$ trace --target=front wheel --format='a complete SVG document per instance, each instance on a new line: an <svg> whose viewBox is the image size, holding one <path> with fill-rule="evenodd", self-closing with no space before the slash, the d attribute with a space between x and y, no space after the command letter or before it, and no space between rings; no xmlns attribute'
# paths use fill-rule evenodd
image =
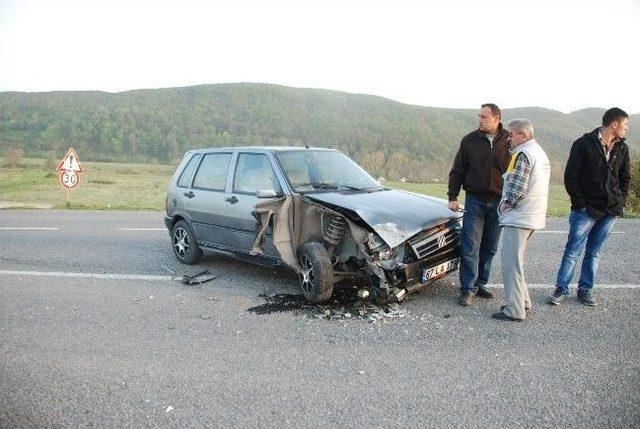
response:
<svg viewBox="0 0 640 429"><path fill-rule="evenodd" d="M334 279L332 266L328 252L322 244L317 242L310 242L305 244L300 248L299 255L299 261L302 271L300 274L301 287L304 297L312 303L320 303L329 300L333 291Z"/></svg>
<svg viewBox="0 0 640 429"><path fill-rule="evenodd" d="M196 263L202 258L202 251L198 246L192 229L183 219L174 224L171 235L172 237L172 246L175 255L180 262L191 265Z"/></svg>

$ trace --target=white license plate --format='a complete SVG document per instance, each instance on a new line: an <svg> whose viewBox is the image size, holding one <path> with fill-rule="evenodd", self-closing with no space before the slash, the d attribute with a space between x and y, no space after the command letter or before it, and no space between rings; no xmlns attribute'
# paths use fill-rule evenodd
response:
<svg viewBox="0 0 640 429"><path fill-rule="evenodd" d="M443 263L431 268L424 269L420 278L421 279L421 283L425 283L429 280L444 274L457 268L459 263L459 259L454 259Z"/></svg>

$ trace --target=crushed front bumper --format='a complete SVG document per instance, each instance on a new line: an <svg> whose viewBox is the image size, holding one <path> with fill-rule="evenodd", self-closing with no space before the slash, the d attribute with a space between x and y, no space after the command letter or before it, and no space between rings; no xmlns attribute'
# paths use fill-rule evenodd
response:
<svg viewBox="0 0 640 429"><path fill-rule="evenodd" d="M399 287L405 288L421 283L421 276L424 270L435 267L445 262L459 258L460 254L459 246L456 246L446 251L408 264L403 264L393 271L387 272L394 285L403 284ZM439 275L427 281L427 283L434 281L456 270L457 267L443 272Z"/></svg>

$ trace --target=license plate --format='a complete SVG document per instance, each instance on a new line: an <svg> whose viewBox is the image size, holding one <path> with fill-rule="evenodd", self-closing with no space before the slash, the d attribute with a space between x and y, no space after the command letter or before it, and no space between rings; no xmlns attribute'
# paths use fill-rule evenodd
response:
<svg viewBox="0 0 640 429"><path fill-rule="evenodd" d="M443 263L431 268L424 269L421 276L421 283L425 283L429 280L447 273L457 268L459 263L459 259L454 259Z"/></svg>

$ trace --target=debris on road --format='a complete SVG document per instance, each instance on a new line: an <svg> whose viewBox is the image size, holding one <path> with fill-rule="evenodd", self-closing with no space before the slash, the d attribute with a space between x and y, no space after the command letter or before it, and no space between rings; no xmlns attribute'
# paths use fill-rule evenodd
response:
<svg viewBox="0 0 640 429"><path fill-rule="evenodd" d="M174 410L175 409L171 406L169 406L167 407L165 412L168 413Z"/></svg>
<svg viewBox="0 0 640 429"><path fill-rule="evenodd" d="M177 274L176 272L170 269L164 265L159 266L172 274Z"/></svg>
<svg viewBox="0 0 640 429"><path fill-rule="evenodd" d="M218 277L216 275L212 274L210 270L208 269L194 275L184 275L178 280L182 283L186 285L198 285L212 280Z"/></svg>
<svg viewBox="0 0 640 429"><path fill-rule="evenodd" d="M303 295L283 294L268 295L264 294L258 295L267 302L247 309L247 311L260 315L287 312L305 315L310 318L331 320L366 319L370 322L382 321L386 324L388 319L406 317L406 312L400 309L397 302L379 306L374 304L368 300L362 299L357 288L344 287L335 290L331 301L325 304L313 304L306 300Z"/></svg>

